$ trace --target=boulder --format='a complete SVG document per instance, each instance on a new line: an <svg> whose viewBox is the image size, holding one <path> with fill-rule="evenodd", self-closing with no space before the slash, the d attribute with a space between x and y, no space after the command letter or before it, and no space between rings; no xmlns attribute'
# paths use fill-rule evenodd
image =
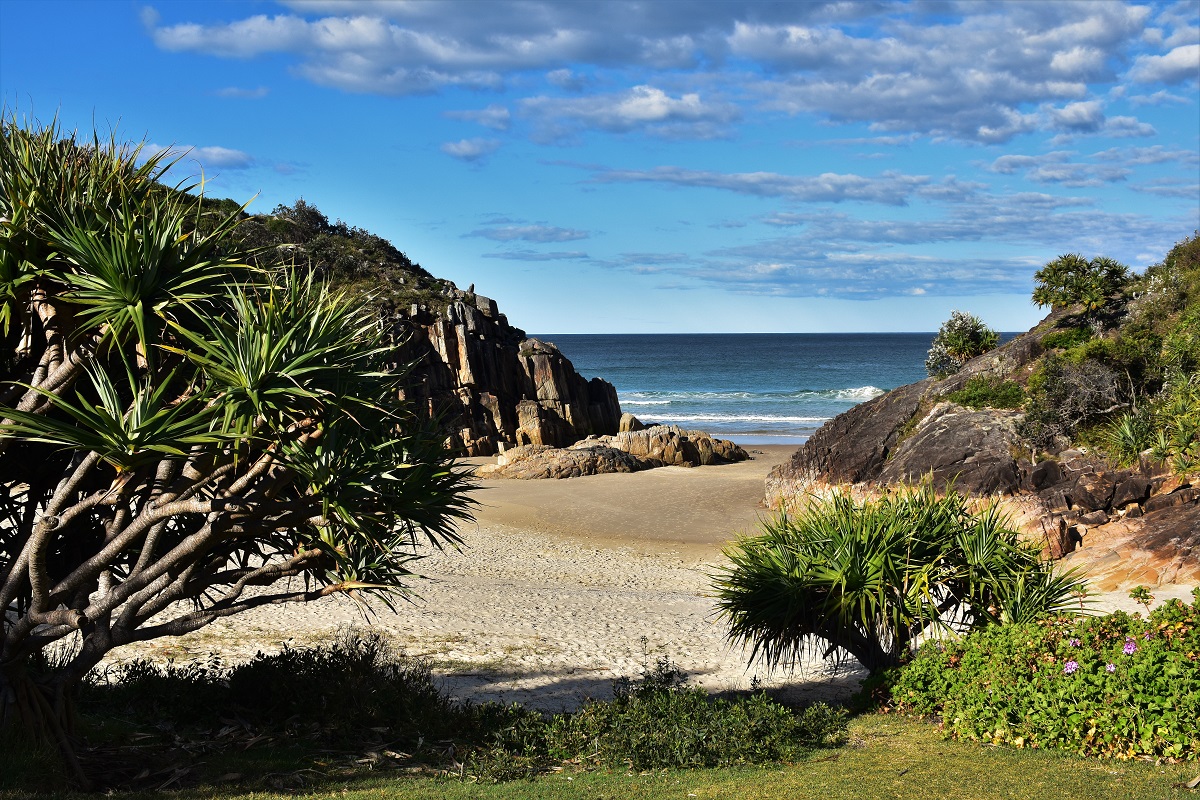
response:
<svg viewBox="0 0 1200 800"><path fill-rule="evenodd" d="M729 463L748 459L749 455L737 445L726 440L716 439L703 432L684 430L676 426L654 426L642 430L625 432L612 436L591 436L566 448L558 448L535 444L524 445L507 450L498 457L497 464L480 467L476 472L479 477L528 479L576 477L611 472L630 472L671 465L688 467Z"/></svg>
<svg viewBox="0 0 1200 800"><path fill-rule="evenodd" d="M950 403L939 403L917 425L913 433L898 446L877 477L880 483L915 483L930 475L935 486L953 485L961 492L977 495L1012 494L1020 488L1020 472L1013 453L1019 448L1015 425L1020 415L1010 411L972 410Z"/></svg>
<svg viewBox="0 0 1200 800"><path fill-rule="evenodd" d="M560 479L607 473L628 473L650 468L648 464L616 448L597 446L570 448L555 448L542 445L526 445L509 449L498 457L497 464L480 466L475 473L481 478L546 479Z"/></svg>
<svg viewBox="0 0 1200 800"><path fill-rule="evenodd" d="M1033 490L1041 490L1058 483L1062 478L1062 473L1058 461L1051 459L1047 459L1036 464L1029 473L1028 486Z"/></svg>
<svg viewBox="0 0 1200 800"><path fill-rule="evenodd" d="M646 426L635 416L629 413L622 413L619 422L618 429L618 433L643 430Z"/></svg>
<svg viewBox="0 0 1200 800"><path fill-rule="evenodd" d="M1113 509L1122 509L1132 504L1139 504L1144 502L1149 498L1151 485L1150 480L1143 475L1131 475L1116 484L1110 504Z"/></svg>
<svg viewBox="0 0 1200 800"><path fill-rule="evenodd" d="M1103 510L1108 508L1116 487L1116 482L1111 474L1101 472L1081 472L1067 492L1067 496L1072 506L1091 511Z"/></svg>

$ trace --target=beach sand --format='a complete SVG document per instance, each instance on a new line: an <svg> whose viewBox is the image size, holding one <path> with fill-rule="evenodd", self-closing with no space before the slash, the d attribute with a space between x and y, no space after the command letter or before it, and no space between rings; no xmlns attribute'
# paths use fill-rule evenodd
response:
<svg viewBox="0 0 1200 800"><path fill-rule="evenodd" d="M762 503L764 479L771 468L794 452L791 446L750 447L753 459L739 464L693 468L668 467L642 472L545 481L481 480L475 523L461 526L462 551L431 552L416 568L428 578L414 582L415 597L392 612L380 607L367 616L345 597L259 609L218 622L187 636L129 646L114 653L110 663L141 655L181 662L217 654L227 665L289 645L308 646L329 640L346 627L379 630L409 653L429 659L446 689L459 698L519 702L552 711L577 707L586 697L608 697L615 677L635 677L664 656L687 673L691 682L713 691L748 689L754 679L794 700L843 699L856 690L861 673L814 661L774 674L728 645L707 594L722 546L737 535L751 533L766 510Z"/></svg>
<svg viewBox="0 0 1200 800"><path fill-rule="evenodd" d="M448 692L460 698L517 702L552 711L575 708L587 697L608 697L615 677L635 677L661 657L670 659L695 683L711 691L748 689L754 681L794 702L845 699L856 690L863 673L853 667L838 670L816 658L774 673L725 641L725 627L714 615L708 592L722 546L739 534L754 533L758 520L769 513L762 504L765 475L794 451L792 446L749 447L754 459L738 464L695 468L669 467L637 473L539 481L481 480L475 522L460 527L464 548L430 553L416 568L426 578L412 582L415 596L392 611L379 607L367 615L346 597L330 597L314 603L271 606L217 622L191 635L125 647L112 654L109 663L140 655L182 661L218 654L226 665L289 645L299 647L326 642L348 627L381 631L409 654L429 659ZM1138 607L1123 592L1103 596L1097 610ZM1154 589L1159 601L1176 596L1188 599L1189 586Z"/></svg>

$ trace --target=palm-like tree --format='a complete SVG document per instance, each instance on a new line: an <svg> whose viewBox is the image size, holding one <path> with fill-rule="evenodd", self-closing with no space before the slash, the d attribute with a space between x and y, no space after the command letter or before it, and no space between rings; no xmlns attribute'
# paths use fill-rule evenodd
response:
<svg viewBox="0 0 1200 800"><path fill-rule="evenodd" d="M267 271L247 266L254 253L237 252L229 238L241 211L209 221L192 185L164 186L161 181L174 161L163 152L143 159L139 148L62 138L56 126L26 127L5 118L0 143L0 381L0 722L17 716L68 746L66 691L116 646L195 630L214 621L264 604L310 600L343 591L388 601L404 593L419 540L456 544L455 521L470 517L467 477L448 460L439 436L396 402L399 372L389 367L382 324L361 302L279 268ZM53 675L35 681L29 665L47 646L74 634L81 645Z"/></svg>
<svg viewBox="0 0 1200 800"><path fill-rule="evenodd" d="M897 665L919 637L944 631L965 631L981 625L1028 621L1039 616L1067 611L1078 597L1083 581L1074 573L1058 574L1032 550L1021 544L994 507L970 514L965 498L952 491L940 497L928 485L860 504L842 494L812 503L797 514L766 522L760 535L740 540L724 552L731 565L715 576L717 611L730 625L730 638L762 656L771 667L791 663L810 651L834 659L851 656L872 672Z"/></svg>

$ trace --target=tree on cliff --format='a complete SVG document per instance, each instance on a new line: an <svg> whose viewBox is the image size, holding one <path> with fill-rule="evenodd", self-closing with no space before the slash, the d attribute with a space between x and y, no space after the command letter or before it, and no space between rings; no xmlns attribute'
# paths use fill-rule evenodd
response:
<svg viewBox="0 0 1200 800"><path fill-rule="evenodd" d="M1110 297L1120 291L1130 280L1129 268L1111 258L1097 257L1090 260L1075 252L1061 256L1045 265L1034 274L1036 284L1032 298L1037 305L1061 308L1081 303L1086 313L1094 313L1104 306Z"/></svg>
<svg viewBox="0 0 1200 800"><path fill-rule="evenodd" d="M99 140L61 139L57 126L23 126L15 118L0 120L0 489L0 724L20 720L70 753L69 690L115 646L194 631L220 618L265 605L312 600L339 592L389 600L402 592L421 541L455 542L454 522L470 515L467 477L449 462L438 436L396 403L398 376L380 347L379 322L356 301L282 267L247 267L251 255L230 245L241 209L211 221L189 185L167 189L159 181L173 164L170 156ZM53 671L37 670L43 653L70 638Z"/></svg>
<svg viewBox="0 0 1200 800"><path fill-rule="evenodd" d="M947 321L943 323L935 337L927 354L926 365L927 372L930 376L943 377L956 373L967 361L996 347L999 340L999 334L985 325L978 317L965 312L954 310Z"/></svg>

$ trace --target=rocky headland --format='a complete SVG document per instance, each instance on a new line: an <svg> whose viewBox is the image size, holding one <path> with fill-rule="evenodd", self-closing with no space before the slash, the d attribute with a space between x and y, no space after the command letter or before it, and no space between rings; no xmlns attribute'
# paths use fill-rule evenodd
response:
<svg viewBox="0 0 1200 800"><path fill-rule="evenodd" d="M898 388L847 411L827 423L766 479L767 505L778 510L839 488L863 496L928 479L977 497L997 499L1022 533L1043 545L1047 555L1083 569L1097 588L1109 590L1139 585L1200 582L1200 475L1177 474L1145 453L1134 467L1116 468L1099 455L1076 447L1049 453L1033 451L1017 431L1023 416L1019 411L961 406L946 399L978 375L1027 384L1046 348L1042 341L1070 315L1058 310L1032 330L968 362L958 373L941 380L931 378Z"/></svg>
<svg viewBox="0 0 1200 800"><path fill-rule="evenodd" d="M449 286L445 290L445 304L416 304L392 312L393 335L401 344L397 357L413 364L404 394L446 430L448 447L465 456L493 455L507 448L525 445L564 447L587 437L617 433L621 415L615 387L600 378L584 379L554 344L527 337L523 331L510 325L493 299Z"/></svg>

